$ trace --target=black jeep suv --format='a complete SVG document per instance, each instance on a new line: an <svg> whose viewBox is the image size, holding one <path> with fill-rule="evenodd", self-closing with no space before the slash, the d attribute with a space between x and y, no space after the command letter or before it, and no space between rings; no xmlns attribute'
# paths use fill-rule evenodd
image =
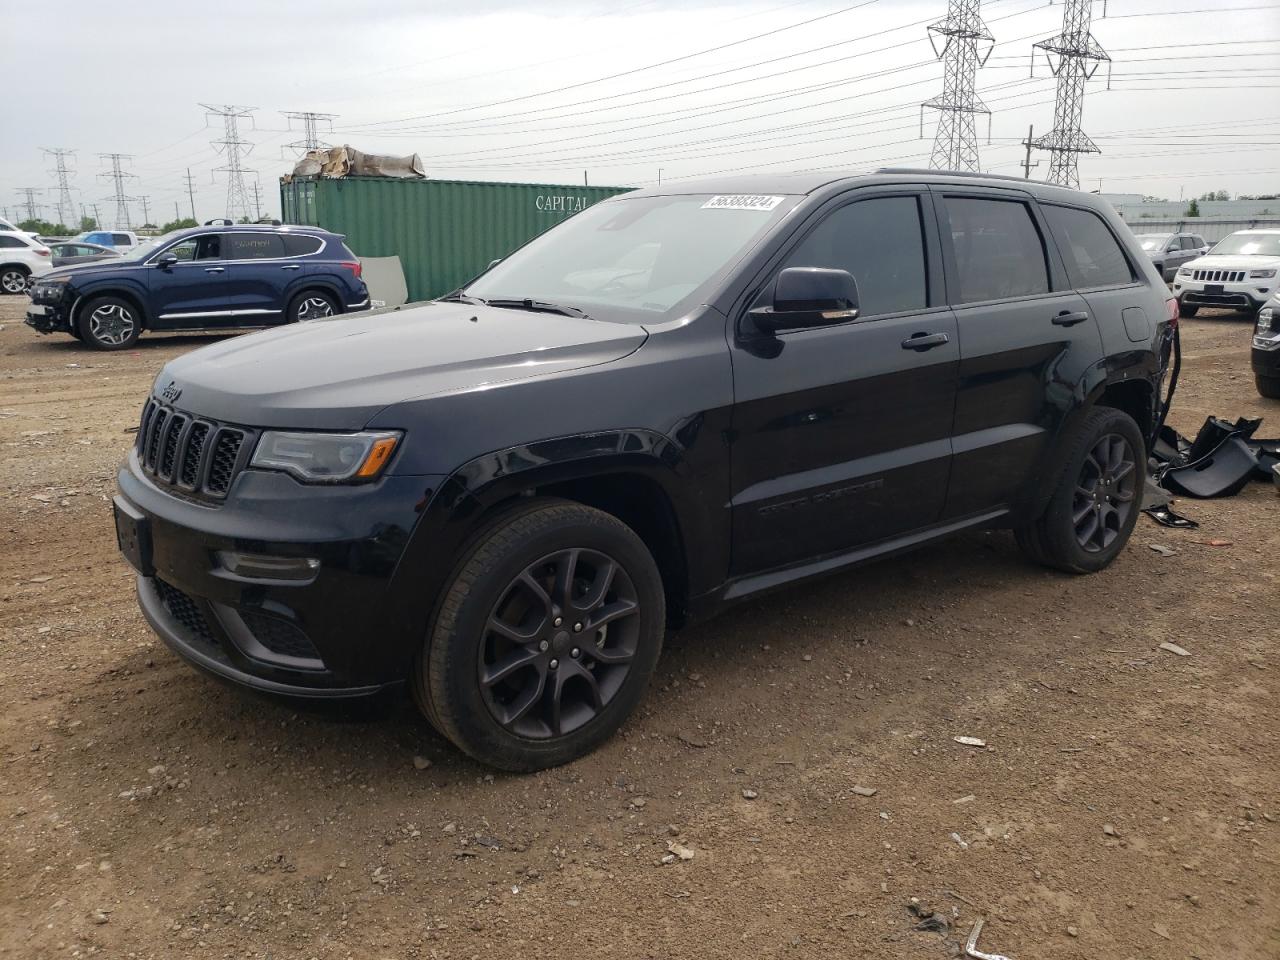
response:
<svg viewBox="0 0 1280 960"><path fill-rule="evenodd" d="M115 510L120 549L136 568L141 610L164 640L192 665L257 690L304 697L360 697L407 681L428 720L466 752L496 767L523 771L565 762L605 741L641 699L667 629L745 597L902 550L969 527L1009 527L1032 559L1077 574L1103 569L1124 546L1138 516L1148 441L1164 409L1160 397L1178 311L1158 273L1108 206L1086 193L1001 178L890 170L867 176L799 175L694 182L622 195L591 207L531 242L449 297L416 308L289 326L203 348L166 365L145 405L135 447L120 471Z"/></svg>

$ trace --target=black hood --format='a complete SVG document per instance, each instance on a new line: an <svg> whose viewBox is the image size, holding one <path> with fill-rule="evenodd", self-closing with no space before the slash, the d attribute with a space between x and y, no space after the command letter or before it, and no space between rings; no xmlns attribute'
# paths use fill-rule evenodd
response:
<svg viewBox="0 0 1280 960"><path fill-rule="evenodd" d="M405 400L476 389L613 361L634 352L648 335L640 325L610 323L553 314L450 303L433 303L395 311L355 314L328 320L293 324L260 333L230 338L169 362L156 380L157 392L172 383L181 392L174 406L198 415L249 426L353 430L363 428L378 411Z"/></svg>
<svg viewBox="0 0 1280 960"><path fill-rule="evenodd" d="M77 278L105 274L115 274L156 268L122 258L108 258L103 260L57 267L39 276L36 281L53 278L69 276Z"/></svg>

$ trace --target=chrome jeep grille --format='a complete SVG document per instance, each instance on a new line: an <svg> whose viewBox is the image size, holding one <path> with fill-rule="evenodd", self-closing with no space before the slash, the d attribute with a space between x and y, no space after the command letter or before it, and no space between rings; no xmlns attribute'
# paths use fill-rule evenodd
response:
<svg viewBox="0 0 1280 960"><path fill-rule="evenodd" d="M150 399L144 408L138 432L136 450L140 465L156 484L197 499L217 501L225 498L239 472L243 469L251 452L256 434L249 429L194 416Z"/></svg>
<svg viewBox="0 0 1280 960"><path fill-rule="evenodd" d="M1198 269L1193 272L1193 280L1208 282L1239 282L1244 280L1246 272L1242 270L1220 270Z"/></svg>

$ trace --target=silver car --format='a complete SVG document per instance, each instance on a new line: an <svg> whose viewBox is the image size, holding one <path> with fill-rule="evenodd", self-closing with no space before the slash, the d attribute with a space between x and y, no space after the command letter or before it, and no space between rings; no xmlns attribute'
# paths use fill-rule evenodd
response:
<svg viewBox="0 0 1280 960"><path fill-rule="evenodd" d="M1200 235L1188 233L1154 233L1152 234L1135 234L1143 250L1150 258L1166 282L1171 282L1180 266L1208 253L1210 246Z"/></svg>

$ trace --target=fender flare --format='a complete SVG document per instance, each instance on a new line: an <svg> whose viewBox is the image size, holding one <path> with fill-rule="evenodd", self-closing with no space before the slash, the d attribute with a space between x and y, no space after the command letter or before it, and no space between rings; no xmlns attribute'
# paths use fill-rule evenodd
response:
<svg viewBox="0 0 1280 960"><path fill-rule="evenodd" d="M133 302L141 314L143 329L149 329L152 318L146 290L140 291L130 284L113 280L104 282L97 286L91 283L84 289L77 287L74 292L74 299L68 313L68 324L74 329L77 313L82 305L96 297L114 295L126 298Z"/></svg>

